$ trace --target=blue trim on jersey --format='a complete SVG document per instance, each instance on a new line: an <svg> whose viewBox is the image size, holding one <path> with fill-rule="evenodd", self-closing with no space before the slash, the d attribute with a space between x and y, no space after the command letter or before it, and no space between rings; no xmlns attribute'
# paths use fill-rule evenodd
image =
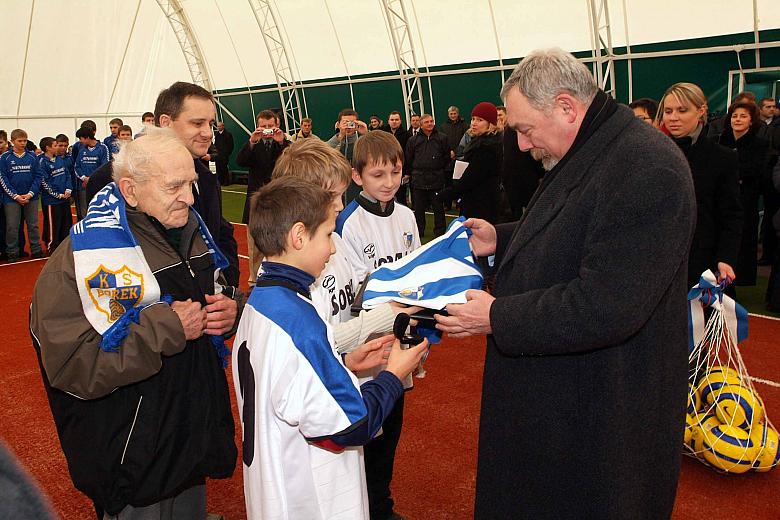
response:
<svg viewBox="0 0 780 520"><path fill-rule="evenodd" d="M471 289L477 290L481 288L483 280L482 275L474 274L476 275L460 276L452 278L444 278L420 285L415 285L417 296L406 296L401 294L398 290L392 291L379 291L365 290L364 295L364 301L368 302L378 298L394 298L403 297L413 299L417 298L422 300L429 301L442 296L452 296L460 294Z"/></svg>
<svg viewBox="0 0 780 520"><path fill-rule="evenodd" d="M360 393L354 385L345 368L335 357L327 336L326 326L312 304L290 289L279 286L258 286L252 291L247 304L276 324L290 336L294 345L307 360L331 395L347 416L351 423L355 423L365 418L367 414L366 406Z"/></svg>
<svg viewBox="0 0 780 520"><path fill-rule="evenodd" d="M347 219L360 207L357 201L354 200L349 203L345 209L340 212L336 220L336 226L335 231L339 236L343 236L343 227Z"/></svg>

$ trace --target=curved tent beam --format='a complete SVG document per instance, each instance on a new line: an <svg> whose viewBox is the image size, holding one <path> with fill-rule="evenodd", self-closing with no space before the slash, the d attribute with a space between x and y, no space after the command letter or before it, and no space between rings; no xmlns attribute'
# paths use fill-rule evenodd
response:
<svg viewBox="0 0 780 520"><path fill-rule="evenodd" d="M417 59L407 15L403 0L381 0L386 19L390 32L395 57L400 77L402 88L406 121L410 121L410 114L425 114L424 101L422 92L421 77L417 64Z"/></svg>
<svg viewBox="0 0 780 520"><path fill-rule="evenodd" d="M262 34L264 42L268 51L276 81L281 103L285 125L285 130L289 133L295 133L299 130L302 117L299 90L299 82L296 81L288 54L292 52L285 44L282 34L283 29L271 5L270 0L248 0Z"/></svg>
<svg viewBox="0 0 780 520"><path fill-rule="evenodd" d="M213 86L204 57L189 20L179 0L156 0L170 24L183 52L193 83L201 86L213 93Z"/></svg>

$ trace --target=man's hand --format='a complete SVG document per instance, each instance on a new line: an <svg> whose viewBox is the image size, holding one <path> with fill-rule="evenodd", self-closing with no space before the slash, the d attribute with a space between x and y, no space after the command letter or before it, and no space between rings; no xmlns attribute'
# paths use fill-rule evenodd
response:
<svg viewBox="0 0 780 520"><path fill-rule="evenodd" d="M464 226L472 230L472 236L468 238L472 248L476 256L485 257L495 253L497 244L497 236L495 227L487 221L480 219L471 218L464 221Z"/></svg>
<svg viewBox="0 0 780 520"><path fill-rule="evenodd" d="M717 266L718 268L718 281L719 283L726 278L730 278L731 283L736 279L736 275L734 269L728 264L724 262L718 262Z"/></svg>
<svg viewBox="0 0 780 520"><path fill-rule="evenodd" d="M479 290L468 290L466 294L467 302L463 304L451 304L445 307L450 316L435 315L437 329L448 333L454 337L465 337L492 333L492 328L490 322L490 310L495 298L487 292Z"/></svg>
<svg viewBox="0 0 780 520"><path fill-rule="evenodd" d="M209 162L211 161L211 156L210 154L206 154L201 157L202 160Z"/></svg>
<svg viewBox="0 0 780 520"><path fill-rule="evenodd" d="M345 356L345 363L348 369L354 372L358 372L371 369L387 363L394 336L391 334L378 338L374 339L360 346Z"/></svg>
<svg viewBox="0 0 780 520"><path fill-rule="evenodd" d="M223 294L205 295L207 304L205 308L207 315L204 333L211 335L221 335L226 333L231 330L235 322L237 315L237 303Z"/></svg>
<svg viewBox="0 0 780 520"><path fill-rule="evenodd" d="M274 129L273 140L278 143L281 144L283 143L285 139L285 135L283 131L278 127Z"/></svg>
<svg viewBox="0 0 780 520"><path fill-rule="evenodd" d="M394 342L387 361L387 370L395 375L402 381L418 366L424 354L427 352L429 344L427 339L415 346L404 350L400 349L400 341L396 339Z"/></svg>
<svg viewBox="0 0 780 520"><path fill-rule="evenodd" d="M171 308L178 316L182 324L185 334L186 340L193 340L199 338L204 332L206 324L207 314L199 302L193 302L190 298L185 301L175 301L171 304Z"/></svg>
<svg viewBox="0 0 780 520"><path fill-rule="evenodd" d="M250 145L254 145L258 143L262 137L263 128L256 128L254 132L250 135L249 140Z"/></svg>
<svg viewBox="0 0 780 520"><path fill-rule="evenodd" d="M355 121L357 133L360 135L363 135L369 132L368 126L365 122L358 120Z"/></svg>

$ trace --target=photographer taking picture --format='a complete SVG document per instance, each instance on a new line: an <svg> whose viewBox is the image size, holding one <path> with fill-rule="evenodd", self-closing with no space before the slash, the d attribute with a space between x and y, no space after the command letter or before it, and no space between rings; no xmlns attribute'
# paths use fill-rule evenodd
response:
<svg viewBox="0 0 780 520"><path fill-rule="evenodd" d="M256 117L256 128L250 136L248 141L240 150L236 158L236 162L239 166L248 167L247 188L247 195L244 207L242 223L249 224L249 201L253 193L270 181L276 161L283 151L290 143L286 138L285 133L278 127L276 114L270 110L263 110ZM254 286L260 261L262 257L257 250L251 236L247 230L249 264L250 268L248 280L250 287Z"/></svg>
<svg viewBox="0 0 780 520"><path fill-rule="evenodd" d="M352 109L344 109L340 111L335 128L337 133L327 141L328 145L342 153L351 164L354 146L358 139L369 131L368 127L365 122L358 119L358 113ZM345 194L345 205L355 198L359 195L360 189L352 180Z"/></svg>

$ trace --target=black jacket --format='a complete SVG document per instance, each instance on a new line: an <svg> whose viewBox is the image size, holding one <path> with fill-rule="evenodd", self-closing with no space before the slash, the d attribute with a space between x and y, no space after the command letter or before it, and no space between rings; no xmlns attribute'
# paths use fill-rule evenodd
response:
<svg viewBox="0 0 780 520"><path fill-rule="evenodd" d="M463 161L470 163L459 180L455 180L452 186L444 189L439 195L441 199L446 201L460 198L460 214L468 218L480 218L494 224L498 222L500 171L502 160L502 142L500 133L480 135L471 140L465 150Z"/></svg>
<svg viewBox="0 0 780 520"><path fill-rule="evenodd" d="M410 136L410 134L407 130L400 126L394 133L388 124L381 127L381 130L385 131L394 135L398 141L400 145L402 150L406 150L406 145Z"/></svg>
<svg viewBox="0 0 780 520"><path fill-rule="evenodd" d="M239 166L248 167L247 192L242 222L248 224L249 210L249 202L252 194L270 181L271 177L276 161L283 151L290 143L285 139L281 144L271 139L271 144L268 149L262 140L253 146L248 141L239 151L236 158L236 162Z"/></svg>
<svg viewBox="0 0 780 520"><path fill-rule="evenodd" d="M131 343L129 336L117 354L101 352L97 346L101 338L83 316L75 279L72 248L68 237L47 263L36 285L31 312L33 343L39 356L44 383L62 447L74 485L109 514L115 514L129 504L137 507L146 506L174 496L191 486L203 483L205 478L229 478L233 472L237 456L234 425L227 382L222 362L208 336L185 342L181 324L167 305L153 305L143 311L134 334L145 334L149 340ZM192 215L184 229L178 251L167 241L163 227L142 213L128 208L128 221L163 294L170 294L176 302L191 299L205 305L205 295L214 293L214 264ZM104 378L100 391L81 399L58 388L75 388L76 380L86 376L77 367L94 363L95 370L87 380ZM55 308L43 301L53 290L61 303ZM62 335L73 339L67 346L72 352L64 360ZM102 368L107 363L124 367L116 374ZM69 370L73 377L62 381L62 373ZM99 364L97 356L106 356ZM123 360L110 360L111 355Z"/></svg>
<svg viewBox="0 0 780 520"><path fill-rule="evenodd" d="M448 119L440 125L440 131L446 135L449 150L456 151L457 148L463 135L469 129L469 124L460 117L454 122Z"/></svg>
<svg viewBox="0 0 780 520"><path fill-rule="evenodd" d="M697 207L697 221L690 252L688 275L688 287L698 282L702 272L708 269L716 271L718 262L724 262L735 268L740 246L743 215L739 199L739 189L738 170L736 153L707 138L703 129L696 143L691 145L676 139L687 159L691 170L695 190Z"/></svg>
<svg viewBox="0 0 780 520"><path fill-rule="evenodd" d="M225 130L221 133L215 131L214 143L216 147L218 154L216 158L216 162L222 162L227 163L229 160L234 148L234 140L232 135L229 131Z"/></svg>
<svg viewBox="0 0 780 520"><path fill-rule="evenodd" d="M416 136L409 138L405 152L406 161L404 175L411 175L412 189L441 190L444 186L444 179L445 169L450 160L449 149L445 135L434 128L430 136L426 136L421 130Z"/></svg>

